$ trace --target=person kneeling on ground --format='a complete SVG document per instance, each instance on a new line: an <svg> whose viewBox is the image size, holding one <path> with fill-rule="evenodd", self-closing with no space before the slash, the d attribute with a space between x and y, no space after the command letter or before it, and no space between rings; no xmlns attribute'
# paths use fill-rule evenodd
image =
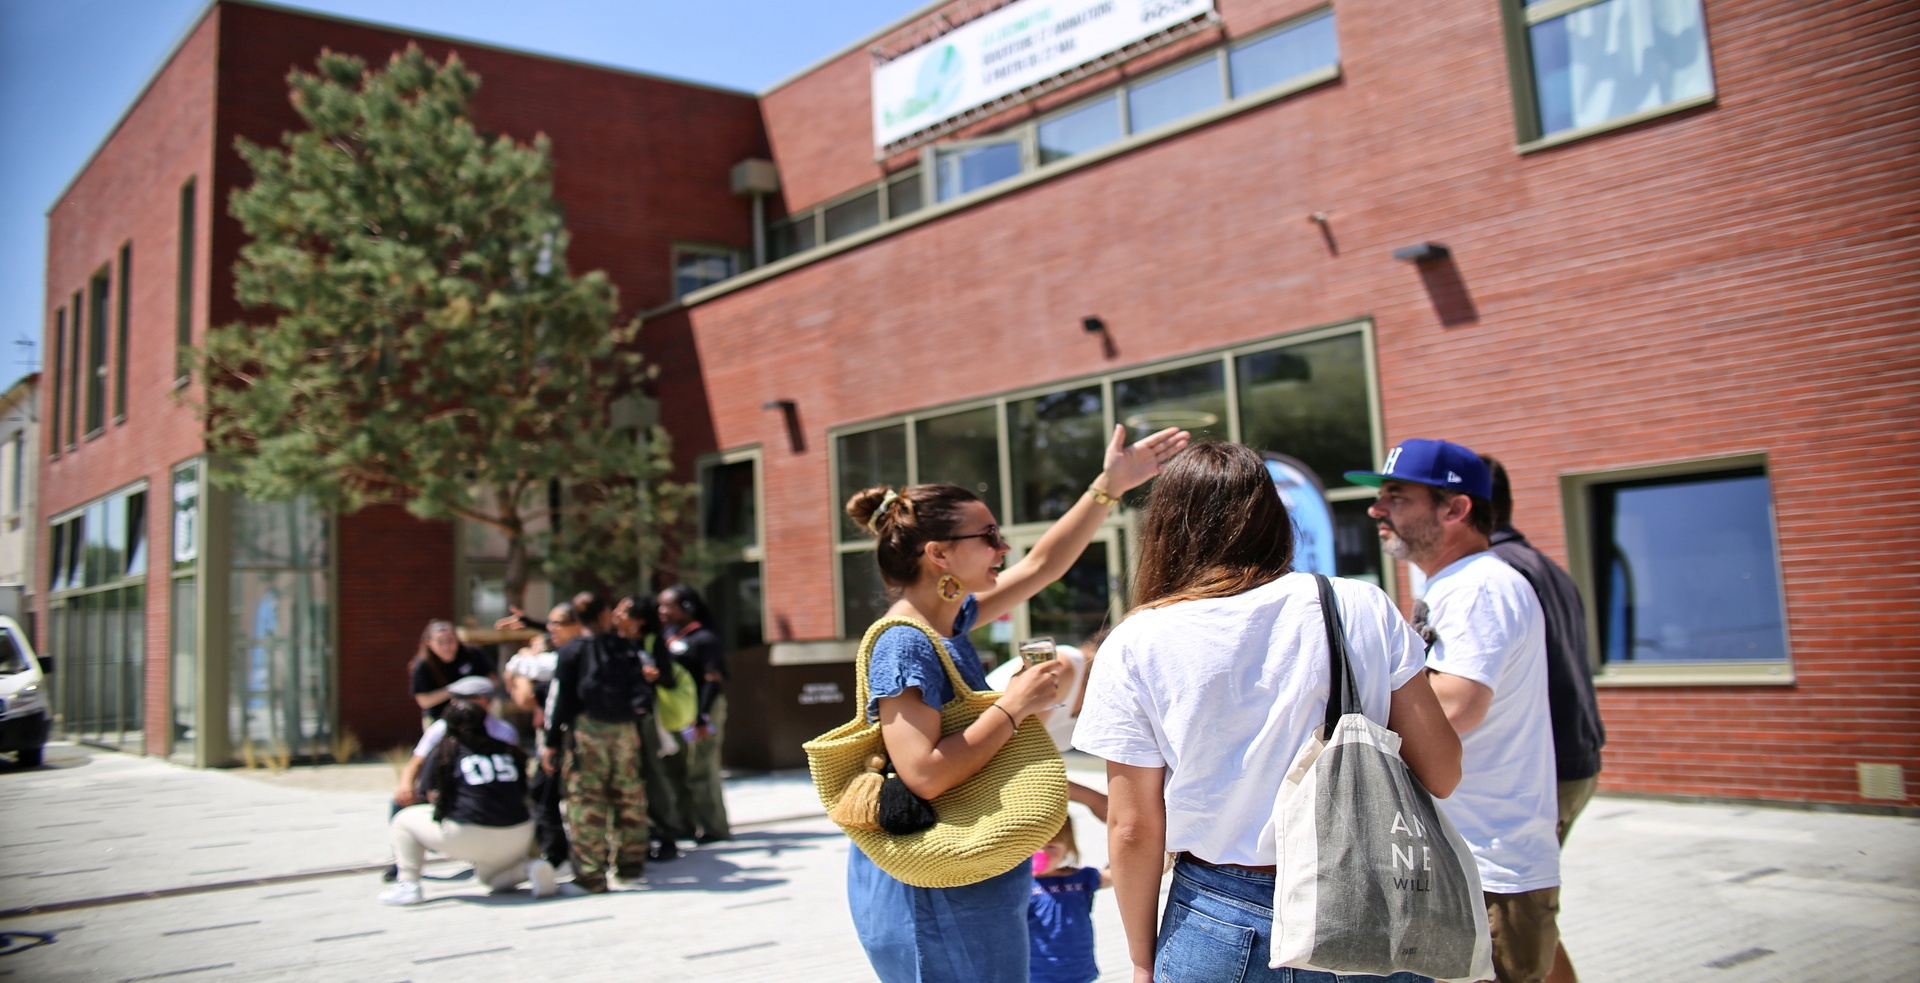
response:
<svg viewBox="0 0 1920 983"><path fill-rule="evenodd" d="M454 701L446 712L447 734L427 763L427 784L432 804L409 806L395 814L390 826L400 880L379 897L384 904L404 905L422 902L421 868L428 849L474 864L476 878L496 892L512 889L524 881L530 882L534 898L555 894L554 868L544 859L528 860L533 842L533 824L526 806L525 755L515 743L500 740L486 731L486 710L474 702Z"/></svg>

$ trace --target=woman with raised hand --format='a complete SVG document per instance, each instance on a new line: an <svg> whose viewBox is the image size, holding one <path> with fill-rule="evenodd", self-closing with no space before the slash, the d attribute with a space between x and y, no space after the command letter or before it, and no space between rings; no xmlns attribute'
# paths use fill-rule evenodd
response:
<svg viewBox="0 0 1920 983"><path fill-rule="evenodd" d="M850 497L845 513L877 539L876 561L894 602L886 616L910 618L932 627L940 634L961 677L974 689L987 690L984 669L967 635L977 622L994 621L1060 578L1081 554L1119 496L1153 477L1190 439L1185 431L1166 429L1127 446L1122 428L1116 426L1102 470L1076 504L1050 528L1020 561L1001 571L1008 549L991 509L971 491L949 483L869 488ZM976 884L938 889L909 886L881 870L856 846L850 850L848 877L850 907L863 945L881 983L1024 983L1028 978L1027 897L1031 889L1030 861ZM955 695L930 638L915 627L901 625L880 634L870 659L867 719L878 721L894 771L913 794L930 801L982 770L1028 717L1055 702L1065 666L1046 662L1013 677L996 706L962 730L942 738L940 708Z"/></svg>
<svg viewBox="0 0 1920 983"><path fill-rule="evenodd" d="M1129 614L1102 642L1074 739L1075 747L1108 760L1109 860L1136 982L1327 983L1380 978L1268 968L1277 861L1273 813L1282 780L1323 722L1330 690L1329 648L1315 578L1292 571L1293 525L1259 453L1242 445L1204 441L1169 462L1155 485L1142 522ZM1425 647L1382 589L1357 580L1331 579L1363 712L1400 735L1402 758L1431 794L1444 798L1460 780L1461 746L1425 677ZM1164 920L1157 916L1165 851L1178 853ZM1396 973L1392 983L1410 983L1424 978Z"/></svg>

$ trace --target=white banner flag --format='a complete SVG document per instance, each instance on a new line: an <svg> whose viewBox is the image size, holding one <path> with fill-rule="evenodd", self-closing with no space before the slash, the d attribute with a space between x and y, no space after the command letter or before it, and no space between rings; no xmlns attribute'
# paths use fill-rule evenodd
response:
<svg viewBox="0 0 1920 983"><path fill-rule="evenodd" d="M1213 10L1213 0L1020 0L962 26L875 69L872 96L876 148L952 118L1002 96L1097 59L1137 41Z"/></svg>

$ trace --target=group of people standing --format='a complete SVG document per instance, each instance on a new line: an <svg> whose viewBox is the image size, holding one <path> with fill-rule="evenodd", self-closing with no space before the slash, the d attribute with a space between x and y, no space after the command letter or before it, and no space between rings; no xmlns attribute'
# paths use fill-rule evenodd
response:
<svg viewBox="0 0 1920 983"><path fill-rule="evenodd" d="M707 845L732 837L722 791L720 751L727 717L725 652L704 599L691 586L674 585L653 598L629 595L612 604L590 591L552 608L544 622L516 610L497 627L530 629L541 633L499 671L486 651L459 642L449 622L429 623L411 667L413 696L422 710L424 733L396 789L391 829L396 858L382 902L405 905L422 900L420 865L428 849L474 863L477 875L495 891L530 884L536 897L550 893L569 870L574 884L589 893L606 892L614 879L636 883L648 863L677 859L683 840ZM527 735L488 709L497 704L525 721Z"/></svg>
<svg viewBox="0 0 1920 983"><path fill-rule="evenodd" d="M1277 873L1275 805L1289 768L1319 735L1334 680L1317 581L1293 569L1294 525L1258 451L1166 430L1128 446L1117 428L1100 475L1022 560L1001 571L1008 548L986 503L953 484L869 489L851 497L845 512L875 536L880 573L897 599L888 613L936 626L968 686L986 688L968 630L1013 609L1061 576L1120 495L1153 478L1140 529L1128 614L1101 643L1079 705L1072 746L1106 760L1110 872L1136 982L1383 980L1269 965ZM1363 713L1400 735L1402 759L1469 845L1484 890L1497 980L1510 983L1573 979L1572 966L1558 940L1559 845L1594 786L1603 738L1585 655L1584 615L1568 578L1513 530L1505 470L1455 443L1411 439L1392 449L1379 472L1349 472L1347 480L1381 489L1370 510L1385 549L1424 575L1424 597L1412 624L1379 586L1335 577L1332 588ZM1089 981L1096 975L1089 959L1067 976L1045 969L1027 928L1033 863L961 888L915 888L883 872L854 846L846 875L854 925L881 981ZM997 707L958 732L942 735L940 710L953 696L931 639L903 625L882 633L871 653L867 719L879 722L892 768L912 793L929 801L978 773L1018 728L1059 699L1066 665L1042 662L1007 679ZM1173 882L1162 913L1161 890L1169 856ZM1391 983L1425 979L1398 972Z"/></svg>

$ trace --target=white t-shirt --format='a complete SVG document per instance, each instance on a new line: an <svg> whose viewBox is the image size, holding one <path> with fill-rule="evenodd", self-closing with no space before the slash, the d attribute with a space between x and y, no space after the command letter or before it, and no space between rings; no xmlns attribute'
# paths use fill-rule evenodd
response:
<svg viewBox="0 0 1920 983"><path fill-rule="evenodd" d="M1057 648L1057 659L1070 667L1071 672L1056 701L1061 707L1041 709L1036 715L1054 741L1057 748L1063 752L1071 747L1077 721L1073 713L1080 691L1085 686L1087 660L1077 647L1060 644ZM992 689L1003 691L1023 664L1017 657L996 667L986 678Z"/></svg>
<svg viewBox="0 0 1920 983"><path fill-rule="evenodd" d="M447 725L444 719L433 722L425 731L413 751L414 757L426 758L444 738L447 732ZM496 717L488 716L483 726L488 734L498 740L511 744L518 744L518 735L516 729L509 723Z"/></svg>
<svg viewBox="0 0 1920 983"><path fill-rule="evenodd" d="M1111 761L1138 767L1165 767L1166 847L1218 863L1269 865L1276 863L1273 811L1282 780L1300 751L1324 722L1330 683L1329 654L1315 580L1310 574L1293 573L1237 596L1179 603L1132 613L1101 643L1073 744L1080 749ZM1382 590L1364 582L1335 578L1333 582L1364 714L1384 726L1392 693L1422 670L1423 644Z"/></svg>
<svg viewBox="0 0 1920 983"><path fill-rule="evenodd" d="M1457 560L1429 579L1425 595L1437 639L1427 659L1428 667L1488 686L1495 692L1484 722L1463 737L1463 778L1452 795L1438 803L1474 852L1485 891L1519 893L1559 885L1556 776L1548 694L1544 618L1536 595L1525 579L1490 551Z"/></svg>
<svg viewBox="0 0 1920 983"><path fill-rule="evenodd" d="M536 682L550 682L556 670L558 652L520 652L511 657L504 668L504 672L509 675L518 675Z"/></svg>

